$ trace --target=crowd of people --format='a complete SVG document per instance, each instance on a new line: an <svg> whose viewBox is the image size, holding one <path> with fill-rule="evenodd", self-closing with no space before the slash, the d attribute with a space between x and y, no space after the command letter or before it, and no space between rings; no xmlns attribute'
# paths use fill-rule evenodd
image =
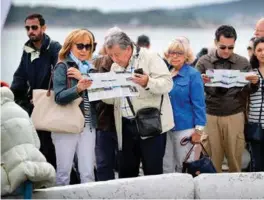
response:
<svg viewBox="0 0 264 200"><path fill-rule="evenodd" d="M25 22L25 27L29 40L25 43L22 57L19 66L15 72L10 88L14 95L14 101L31 116L34 106L32 102L32 94L35 89L48 89L51 75L55 97L54 101L60 105L66 105L81 97L82 101L79 106L85 118L84 128L81 133L62 133L37 130L40 143L40 151L46 159L56 170L56 185L63 185L115 179L115 171L119 178L138 177L141 163L144 175L155 175L165 173L182 172L183 162L192 145L195 145L189 160L198 160L201 153L200 143L204 144L212 160L217 172L222 172L222 162L226 156L229 172L241 172L242 156L246 143L251 155L251 163L247 171L264 171L264 140L258 141L245 141L244 130L245 124L252 123L259 124L264 135L264 36L264 17L256 23L255 34L248 46L249 59L234 53L237 34L233 26L221 25L215 30L215 49L204 48L195 58L192 51L189 39L183 36L176 36L165 49L163 56L149 50L150 46L150 39L145 35L139 36L136 43L123 31L116 27L109 29L105 35L103 46L98 55L94 55L97 45L96 36L89 29L75 29L70 32L62 45L45 34L46 26L44 18L39 14L33 14L26 17ZM132 80L137 86L140 96L111 98L89 103L89 96L87 90L93 84L92 80L84 78L86 74L110 72L131 74ZM248 83L243 87L233 87L229 88L204 86L212 80L206 75L206 71L214 69L239 70L243 72L254 72L254 75L247 76ZM159 109L160 115L160 130L158 134L148 135L139 129L137 117L143 109L149 107ZM182 141L190 137L190 142L184 145ZM142 73L137 73L136 69L142 69ZM153 109L148 114L152 116Z"/></svg>

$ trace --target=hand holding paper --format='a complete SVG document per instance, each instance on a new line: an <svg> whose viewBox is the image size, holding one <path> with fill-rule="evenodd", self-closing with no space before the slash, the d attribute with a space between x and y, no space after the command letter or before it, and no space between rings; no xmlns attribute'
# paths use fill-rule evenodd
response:
<svg viewBox="0 0 264 200"><path fill-rule="evenodd" d="M249 81L253 84L257 84L259 80L259 76L254 73L255 74L250 74L245 77L245 79Z"/></svg>

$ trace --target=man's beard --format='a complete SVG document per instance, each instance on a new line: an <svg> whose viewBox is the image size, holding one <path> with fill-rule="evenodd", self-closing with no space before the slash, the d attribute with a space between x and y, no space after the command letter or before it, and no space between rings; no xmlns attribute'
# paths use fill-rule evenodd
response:
<svg viewBox="0 0 264 200"><path fill-rule="evenodd" d="M30 41L33 42L38 42L42 40L42 36L44 35L40 34L38 35L33 35L29 36Z"/></svg>

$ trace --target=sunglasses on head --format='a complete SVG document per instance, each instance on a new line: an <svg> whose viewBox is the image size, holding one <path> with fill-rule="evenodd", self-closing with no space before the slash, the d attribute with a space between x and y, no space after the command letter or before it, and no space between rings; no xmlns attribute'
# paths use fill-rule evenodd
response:
<svg viewBox="0 0 264 200"><path fill-rule="evenodd" d="M87 44L77 43L76 46L78 50L83 50L84 48L88 51L89 50L91 50L92 46L91 44Z"/></svg>
<svg viewBox="0 0 264 200"><path fill-rule="evenodd" d="M30 29L35 30L36 30L40 27L37 25L33 25L31 26L25 26L25 28L28 32Z"/></svg>
<svg viewBox="0 0 264 200"><path fill-rule="evenodd" d="M228 46L222 45L218 47L222 50L226 50L224 49L228 48L228 50L233 50L234 48L234 46Z"/></svg>
<svg viewBox="0 0 264 200"><path fill-rule="evenodd" d="M182 51L170 51L168 52L169 56L176 56L174 55L179 56L185 55L184 54L184 52Z"/></svg>

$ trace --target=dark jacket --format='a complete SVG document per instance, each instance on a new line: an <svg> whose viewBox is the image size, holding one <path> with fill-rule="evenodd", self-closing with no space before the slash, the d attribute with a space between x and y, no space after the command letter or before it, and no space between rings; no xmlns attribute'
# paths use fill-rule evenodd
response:
<svg viewBox="0 0 264 200"><path fill-rule="evenodd" d="M48 85L51 73L52 68L56 65L58 57L58 53L62 46L57 42L50 39L48 35L44 34L43 40L42 41L42 45L40 51L36 50L30 40L25 43L24 48L23 54L18 68L14 74L13 81L11 85L11 89L14 94L15 98L15 102L27 111L30 115L34 106L29 102L32 98L32 89L48 89Z"/></svg>
<svg viewBox="0 0 264 200"><path fill-rule="evenodd" d="M70 79L70 83L68 86L67 77L67 69L71 67L74 67L78 69L78 68L77 64L70 58L68 58L62 62L59 62L55 67L54 73L53 76L53 88L55 95L55 101L57 104L64 105L69 103L80 97L84 97L84 95L87 95L87 91L84 91L80 93L77 92L77 86L78 80L77 80L73 78ZM90 115L92 118L92 125L95 129L96 127L96 113L95 106L96 102L91 102L90 105ZM84 115L84 105L83 100L80 105L80 108Z"/></svg>
<svg viewBox="0 0 264 200"><path fill-rule="evenodd" d="M219 87L205 87L206 97L206 112L211 115L220 116L226 116L236 114L245 111L247 98L250 92L258 89L258 85L249 84L242 88L240 87L233 87L228 89ZM247 59L234 53L229 59L221 59L216 55L216 51L212 52L212 53L202 56L197 63L196 67L201 74L205 73L209 69L226 69L239 70L244 72L253 71Z"/></svg>
<svg viewBox="0 0 264 200"><path fill-rule="evenodd" d="M116 132L115 126L114 115L114 106L109 104L107 104L101 101L99 101L96 105L96 109L97 125L97 129L103 131ZM94 62L96 68L91 72L95 73L100 73L109 72L111 68L111 65L112 61L108 60L111 59L111 58L107 56L102 56L104 57L100 57L95 60L95 64Z"/></svg>

